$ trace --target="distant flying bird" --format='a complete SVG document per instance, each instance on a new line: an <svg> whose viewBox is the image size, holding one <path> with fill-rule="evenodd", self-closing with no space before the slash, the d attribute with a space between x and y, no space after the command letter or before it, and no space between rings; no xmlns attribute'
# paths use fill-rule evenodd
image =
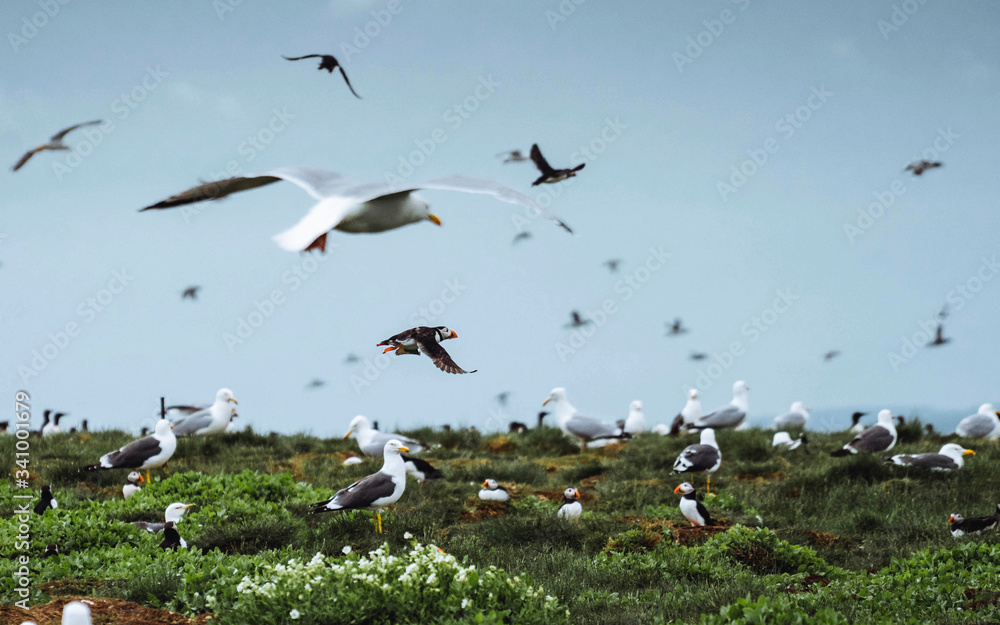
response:
<svg viewBox="0 0 1000 625"><path fill-rule="evenodd" d="M687 333L689 330L683 326L682 320L679 318L675 318L673 322L668 322L665 324L668 329L668 336L676 336Z"/></svg>
<svg viewBox="0 0 1000 625"><path fill-rule="evenodd" d="M504 157L503 163L510 163L527 161L530 157L526 155L520 150L512 150L497 154L497 157Z"/></svg>
<svg viewBox="0 0 1000 625"><path fill-rule="evenodd" d="M832 350L825 353L823 357L825 361L829 361L839 356L841 352L838 350Z"/></svg>
<svg viewBox="0 0 1000 625"><path fill-rule="evenodd" d="M439 190L489 195L503 202L520 205L541 213L571 234L571 229L531 197L495 180L455 176L408 184L400 184L379 182L359 183L331 171L307 167L288 167L270 171L262 175L240 176L199 185L139 210L165 209L225 197L231 194L286 180L301 188L318 201L296 225L274 236L273 240L284 250L297 252L318 249L325 252L328 233L333 230L350 233L380 233L425 220L441 226L441 220L429 211L430 205L414 192L421 190Z"/></svg>
<svg viewBox="0 0 1000 625"><path fill-rule="evenodd" d="M434 327L419 326L397 334L377 344L377 346L387 346L383 353L394 351L397 355L410 354L419 355L421 352L431 358L436 367L447 373L458 374L475 373L477 370L466 371L457 365L444 348L440 346L441 341L457 338L457 333L444 326Z"/></svg>
<svg viewBox="0 0 1000 625"><path fill-rule="evenodd" d="M904 171L911 171L916 176L920 176L929 169L938 168L942 166L942 162L921 160L907 166Z"/></svg>
<svg viewBox="0 0 1000 625"><path fill-rule="evenodd" d="M49 142L34 148L25 153L17 163L13 166L12 170L16 172L22 167L36 154L46 150L67 151L71 149L63 142L64 137L72 131L83 126L93 125L102 123L104 120L96 120L74 125L64 129L51 137Z"/></svg>
<svg viewBox="0 0 1000 625"><path fill-rule="evenodd" d="M585 167L585 163L576 166L570 169L556 169L551 166L543 156L537 144L533 144L530 154L532 160L541 174L531 185L534 186L545 183L551 184L559 182L571 177L575 177L577 171L581 170Z"/></svg>
<svg viewBox="0 0 1000 625"><path fill-rule="evenodd" d="M694 361L698 361L706 359L709 356L705 353L701 352L692 352L689 358Z"/></svg>
<svg viewBox="0 0 1000 625"><path fill-rule="evenodd" d="M946 320L950 313L949 306L945 303L939 311L937 315L940 320Z"/></svg>
<svg viewBox="0 0 1000 625"><path fill-rule="evenodd" d="M359 356L353 353L350 353L345 357L344 362L346 364L352 364L360 361L361 360Z"/></svg>
<svg viewBox="0 0 1000 625"><path fill-rule="evenodd" d="M190 286L185 289L182 293L182 299L186 299L197 300L198 291L200 290L201 286Z"/></svg>
<svg viewBox="0 0 1000 625"><path fill-rule="evenodd" d="M564 327L571 328L575 328L582 327L588 325L592 322L588 319L583 318L578 311L574 310L575 311L571 311L571 321Z"/></svg>
<svg viewBox="0 0 1000 625"><path fill-rule="evenodd" d="M950 342L952 340L949 338L945 338L943 335L943 324L938 324L935 337L933 341L928 344L929 347L936 347L944 345Z"/></svg>
<svg viewBox="0 0 1000 625"><path fill-rule="evenodd" d="M301 60L311 58L320 58L321 61L318 67L319 70L326 70L330 73L339 68L342 75L347 85L353 94L359 99L362 97L356 93L351 84L342 66L333 55L310 54L305 56L297 57L289 57L283 56L286 60L293 61Z"/></svg>
<svg viewBox="0 0 1000 625"><path fill-rule="evenodd" d="M607 267L611 273L617 273L619 265L621 263L621 259L611 259L604 262L603 265Z"/></svg>
<svg viewBox="0 0 1000 625"><path fill-rule="evenodd" d="M513 245L525 240L532 238L532 233L527 231L523 231L516 234L514 238L512 244Z"/></svg>
<svg viewBox="0 0 1000 625"><path fill-rule="evenodd" d="M307 384L305 388L308 390L312 390L322 388L326 384L325 380L319 379L320 378L315 378Z"/></svg>
<svg viewBox="0 0 1000 625"><path fill-rule="evenodd" d="M509 391L505 391L496 395L495 399L500 406L506 406L509 399L510 393Z"/></svg>

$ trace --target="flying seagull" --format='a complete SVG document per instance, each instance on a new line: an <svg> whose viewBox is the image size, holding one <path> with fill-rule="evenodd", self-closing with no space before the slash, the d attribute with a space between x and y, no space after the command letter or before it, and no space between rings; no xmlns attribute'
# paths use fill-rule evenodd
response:
<svg viewBox="0 0 1000 625"><path fill-rule="evenodd" d="M866 429L842 448L831 453L832 456L846 456L862 452L871 453L891 450L897 440L897 433L893 422L894 418L889 409L883 409L878 414L876 424Z"/></svg>
<svg viewBox="0 0 1000 625"><path fill-rule="evenodd" d="M945 338L943 335L943 324L938 324L934 340L927 344L930 347L936 347L944 345L950 342L952 340L949 338Z"/></svg>
<svg viewBox="0 0 1000 625"><path fill-rule="evenodd" d="M695 351L690 354L689 358L694 361L698 361L706 359L709 356L705 353Z"/></svg>
<svg viewBox="0 0 1000 625"><path fill-rule="evenodd" d="M406 482L404 461L399 453L411 451L398 440L392 439L385 443L383 450L384 463L380 471L364 478L339 491L331 498L310 505L310 513L320 513L351 509L369 509L374 511L373 520L379 533L382 533L381 510L385 507L398 501L405 489Z"/></svg>
<svg viewBox="0 0 1000 625"><path fill-rule="evenodd" d="M72 131L83 126L93 125L102 123L104 120L95 120L74 125L64 129L52 136L48 142L32 149L25 153L13 167L12 170L16 172L22 167L36 154L46 150L67 151L71 149L63 142L64 137Z"/></svg>
<svg viewBox="0 0 1000 625"><path fill-rule="evenodd" d="M198 291L200 290L201 286L190 286L185 289L182 293L182 299L186 299L197 300Z"/></svg>
<svg viewBox="0 0 1000 625"><path fill-rule="evenodd" d="M551 184L559 182L571 177L575 177L577 171L581 170L585 167L585 163L576 166L570 169L555 169L548 163L542 154L537 144L534 144L529 155L541 174L531 185L534 186L545 183Z"/></svg>
<svg viewBox="0 0 1000 625"><path fill-rule="evenodd" d="M564 490L564 501L557 512L557 517L572 521L578 520L582 514L582 506L579 501L580 497L579 491L576 488L570 487Z"/></svg>
<svg viewBox="0 0 1000 625"><path fill-rule="evenodd" d="M319 379L320 378L315 378L307 384L305 388L308 390L313 390L321 388L326 384L325 380Z"/></svg>
<svg viewBox="0 0 1000 625"><path fill-rule="evenodd" d="M165 419L161 419L156 424L153 435L139 439L101 457L99 463L85 467L81 470L90 471L124 468L147 470L147 482L149 481L148 469L164 466L176 450L177 440L172 431L173 426Z"/></svg>
<svg viewBox="0 0 1000 625"><path fill-rule="evenodd" d="M497 154L497 157L504 157L503 163L510 163L527 161L530 157L526 155L520 150L512 150Z"/></svg>
<svg viewBox="0 0 1000 625"><path fill-rule="evenodd" d="M904 466L909 466L934 471L948 471L958 469L963 466L963 456L970 455L976 455L974 451L953 443L943 445L938 453L925 453L913 455L900 454L892 456L887 462L893 464Z"/></svg>
<svg viewBox="0 0 1000 625"><path fill-rule="evenodd" d="M520 242L529 239L533 236L531 232L523 231L516 234L512 242L512 245L515 245Z"/></svg>
<svg viewBox="0 0 1000 625"><path fill-rule="evenodd" d="M693 526L702 527L715 525L707 510L702 503L697 500L696 491L693 485L685 481L674 489L674 494L682 494L680 505L680 510L685 517Z"/></svg>
<svg viewBox="0 0 1000 625"><path fill-rule="evenodd" d="M582 327L588 325L592 322L588 319L584 319L578 311L574 310L575 311L571 311L571 321L564 327L571 328L575 328Z"/></svg>
<svg viewBox="0 0 1000 625"><path fill-rule="evenodd" d="M431 358L434 364L441 370L448 373L458 374L474 373L478 370L466 371L457 365L444 348L440 345L441 341L457 338L457 333L444 326L434 327L419 326L399 333L377 344L377 346L387 346L383 353L394 351L397 355L408 354L419 355L421 352Z"/></svg>
<svg viewBox="0 0 1000 625"><path fill-rule="evenodd" d="M344 360L344 364L351 364L361 361L360 357L353 353L349 353Z"/></svg>
<svg viewBox="0 0 1000 625"><path fill-rule="evenodd" d="M825 361L829 361L839 356L841 352L838 350L832 350L825 353L823 357Z"/></svg>
<svg viewBox="0 0 1000 625"><path fill-rule="evenodd" d="M921 160L907 166L904 171L911 171L914 176L920 176L929 169L938 168L942 166L942 162Z"/></svg>
<svg viewBox="0 0 1000 625"><path fill-rule="evenodd" d="M400 441L408 447L408 453L418 453L428 448L429 445L392 432L381 432L373 428L366 417L359 415L352 419L344 438L350 437L352 433L356 435L360 449L366 456L381 456L386 443L392 440Z"/></svg>
<svg viewBox="0 0 1000 625"><path fill-rule="evenodd" d="M683 321L679 318L675 318L673 322L669 322L665 324L668 329L668 336L676 336L687 333L689 330L683 326Z"/></svg>
<svg viewBox="0 0 1000 625"><path fill-rule="evenodd" d="M139 210L165 209L224 197L228 195L285 180L301 188L318 201L296 225L274 236L273 240L285 251L325 250L328 231L335 230L350 233L380 233L425 220L441 226L441 219L429 212L429 204L415 192L421 190L440 190L489 195L503 202L525 206L544 215L572 234L570 228L529 196L497 181L459 176L439 178L411 184L401 184L377 182L359 183L331 171L307 167L286 167L260 175L240 176L199 185Z"/></svg>
<svg viewBox="0 0 1000 625"><path fill-rule="evenodd" d="M342 75L347 85L353 94L359 99L362 97L356 93L351 84L342 65L337 60L334 56L330 55L311 54L306 56L296 57L287 57L282 55L284 59L291 61L301 60L311 58L320 58L319 70L326 70L330 73L339 68Z"/></svg>

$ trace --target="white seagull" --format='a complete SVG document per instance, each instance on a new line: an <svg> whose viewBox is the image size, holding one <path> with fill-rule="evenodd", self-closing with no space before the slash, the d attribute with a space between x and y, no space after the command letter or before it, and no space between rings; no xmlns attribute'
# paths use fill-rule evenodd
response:
<svg viewBox="0 0 1000 625"><path fill-rule="evenodd" d="M225 432L235 414L235 410L229 404L238 404L231 390L227 388L218 389L213 405L207 406L172 406L166 410L169 415L178 415L178 419L173 422L175 436L179 437L196 436L201 436Z"/></svg>
<svg viewBox="0 0 1000 625"><path fill-rule="evenodd" d="M954 432L960 436L971 438L983 438L994 441L1000 438L1000 412L995 410L993 404L987 403L981 405L977 413L962 419Z"/></svg>
<svg viewBox="0 0 1000 625"><path fill-rule="evenodd" d="M364 478L339 491L331 498L311 505L310 513L320 513L351 509L369 509L374 511L373 520L379 533L382 533L381 510L399 500L405 490L406 478L404 463L400 453L411 451L398 440L392 439L385 443L383 450L384 463L380 471Z"/></svg>
<svg viewBox="0 0 1000 625"><path fill-rule="evenodd" d="M801 401L796 401L791 405L790 412L777 416L772 423L772 429L797 428L805 428L808 422L809 416L809 411Z"/></svg>
<svg viewBox="0 0 1000 625"><path fill-rule="evenodd" d="M673 467L673 473L700 472L704 471L708 474L706 488L706 492L710 494L710 474L716 471L721 466L721 452L718 447L715 437L715 431L711 428L706 428L701 431L699 444L691 445L685 448L677 458Z"/></svg>
<svg viewBox="0 0 1000 625"><path fill-rule="evenodd" d="M942 446L938 453L927 453L912 455L901 454L892 456L888 462L903 466L910 466L933 471L949 471L959 469L963 466L963 457L969 455L976 455L972 449L966 449L956 443L949 443Z"/></svg>
<svg viewBox="0 0 1000 625"><path fill-rule="evenodd" d="M524 206L551 219L570 233L570 228L529 196L498 181L457 176L435 179L409 184L396 184L380 182L359 183L327 170L298 166L278 169L259 175L240 176L199 185L140 210L163 209L222 198L228 195L285 180L301 188L318 201L296 225L273 237L278 246L287 251L325 250L327 235L332 229L350 233L378 233L427 220L440 226L440 219L429 212L429 204L415 192L421 190L441 190L490 195L501 201Z"/></svg>
<svg viewBox="0 0 1000 625"><path fill-rule="evenodd" d="M160 467L167 463L176 450L177 440L172 431L172 425L165 419L161 419L156 424L153 435L139 439L101 457L98 464L87 466L82 470L89 471L124 468L147 470L147 481L149 481L148 469Z"/></svg>
<svg viewBox="0 0 1000 625"><path fill-rule="evenodd" d="M47 143L40 145L26 152L13 167L12 170L16 172L22 167L36 154L42 151L48 150L61 151L69 151L70 149L63 141L64 137L72 131L83 126L93 125L102 123L103 120L95 120L74 125L64 129L53 135Z"/></svg>
<svg viewBox="0 0 1000 625"><path fill-rule="evenodd" d="M366 417L359 415L352 419L344 438L350 437L352 433L356 435L360 449L366 456L381 456L387 442L391 440L397 440L408 447L407 451L411 453L418 453L428 448L428 445L405 437L399 434L391 432L381 432L373 428Z"/></svg>
<svg viewBox="0 0 1000 625"><path fill-rule="evenodd" d="M187 504L180 502L176 502L169 505L164 512L164 522L152 522L138 521L130 523L139 529L144 530L152 534L156 534L164 531L167 523L172 523L176 524L180 522L186 511L197 504ZM180 538L180 546L187 549L187 542L182 538Z"/></svg>
<svg viewBox="0 0 1000 625"><path fill-rule="evenodd" d="M554 402L553 414L559 428L566 434L579 438L584 443L600 439L621 438L625 436L623 430L614 423L606 422L593 418L579 415L574 407L567 401L565 388L557 387L552 390L543 405Z"/></svg>
<svg viewBox="0 0 1000 625"><path fill-rule="evenodd" d="M577 489L571 487L564 490L564 502L557 511L557 516L566 520L575 521L579 519L582 513L582 506L579 501L580 495Z"/></svg>
<svg viewBox="0 0 1000 625"><path fill-rule="evenodd" d="M648 430L643 412L643 406L642 402L638 400L633 400L629 406L629 413L624 425L624 432L631 434L637 434L645 432Z"/></svg>
<svg viewBox="0 0 1000 625"><path fill-rule="evenodd" d="M841 449L835 451L830 455L837 456L843 456L855 454L861 452L872 453L891 450L897 440L897 434L894 423L894 418L890 410L884 409L878 413L876 424L866 429Z"/></svg>
<svg viewBox="0 0 1000 625"><path fill-rule="evenodd" d="M733 399L729 404L697 419L692 427L697 428L727 428L740 426L745 420L748 412L748 403L747 392L749 388L744 381L737 381L733 386Z"/></svg>
<svg viewBox="0 0 1000 625"><path fill-rule="evenodd" d="M807 442L806 438L804 434L797 439L793 441L787 431L779 431L774 434L772 441L772 447L784 447L790 450L796 449Z"/></svg>

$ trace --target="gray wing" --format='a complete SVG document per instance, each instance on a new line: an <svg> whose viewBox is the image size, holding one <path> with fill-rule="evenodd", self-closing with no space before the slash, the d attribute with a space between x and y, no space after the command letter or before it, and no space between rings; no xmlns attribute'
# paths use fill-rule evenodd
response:
<svg viewBox="0 0 1000 625"><path fill-rule="evenodd" d="M893 444L894 439L889 430L883 427L876 425L864 431L849 443L849 446L859 451L866 452L877 452L886 450Z"/></svg>
<svg viewBox="0 0 1000 625"><path fill-rule="evenodd" d="M704 428L722 428L738 426L746 417L746 413L733 405L729 405L706 415L696 421L696 426Z"/></svg>
<svg viewBox="0 0 1000 625"><path fill-rule="evenodd" d="M257 176L236 177L202 184L191 188L157 203L141 208L140 212L153 209L165 209L210 200L217 200L237 192L243 191L278 182L281 178L269 175Z"/></svg>
<svg viewBox="0 0 1000 625"><path fill-rule="evenodd" d="M609 438L621 435L621 430L614 424L601 421L597 419L579 415L575 415L566 421L565 427L569 432L578 437L587 440L591 440L599 438Z"/></svg>
<svg viewBox="0 0 1000 625"><path fill-rule="evenodd" d="M983 415L977 414L962 419L956 428L955 432L961 436L976 438L986 437L992 432L995 426L995 421L988 415Z"/></svg>
<svg viewBox="0 0 1000 625"><path fill-rule="evenodd" d="M572 233L571 228L561 220L529 196L520 191L495 180L473 178L461 176L449 177L429 180L421 183L418 188L422 189L449 190L477 194L488 194L501 201L524 206L536 210L547 218L553 221L568 232Z"/></svg>
<svg viewBox="0 0 1000 625"><path fill-rule="evenodd" d="M691 472L704 471L713 468L719 461L720 454L718 449L710 445L697 444L689 446L683 450L674 465L674 472Z"/></svg>
<svg viewBox="0 0 1000 625"><path fill-rule="evenodd" d="M131 523L136 527L151 533L158 533L163 531L166 523L160 522L152 522L138 521Z"/></svg>
<svg viewBox="0 0 1000 625"><path fill-rule="evenodd" d="M207 405L177 405L173 406L170 406L165 409L165 415L168 420L175 421L185 418L193 414L211 408ZM158 412L156 416L160 416Z"/></svg>
<svg viewBox="0 0 1000 625"><path fill-rule="evenodd" d="M893 458L896 463L906 466L912 466L924 469L933 469L950 470L957 469L958 466L953 459L943 454L931 453L911 455L900 455Z"/></svg>
<svg viewBox="0 0 1000 625"><path fill-rule="evenodd" d="M86 122L74 125L64 129L60 131L51 137L52 142L58 142L62 140L68 133L80 127L90 125L100 124L104 120L94 120L92 121Z"/></svg>
<svg viewBox="0 0 1000 625"><path fill-rule="evenodd" d="M149 458L158 454L162 451L159 440L152 436L150 436L132 442L118 450L105 455L102 459L111 464L113 468L135 468L139 467Z"/></svg>
<svg viewBox="0 0 1000 625"><path fill-rule="evenodd" d="M390 496L395 491L395 486L391 476L380 471L363 479L336 493L333 499L333 503L338 504L341 508L350 509L366 508L379 499Z"/></svg>
<svg viewBox="0 0 1000 625"><path fill-rule="evenodd" d="M801 427L805 426L805 419L800 413L790 412L783 415L776 417L773 423L774 427L778 428Z"/></svg>
<svg viewBox="0 0 1000 625"><path fill-rule="evenodd" d="M183 437L191 435L195 433L199 430L210 425L213 419L210 410L205 410L193 414L178 421L173 424L173 432L176 437Z"/></svg>

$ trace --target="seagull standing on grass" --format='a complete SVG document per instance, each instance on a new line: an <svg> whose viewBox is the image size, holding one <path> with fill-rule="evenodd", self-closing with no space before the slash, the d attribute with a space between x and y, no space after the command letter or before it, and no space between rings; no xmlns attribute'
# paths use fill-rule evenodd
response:
<svg viewBox="0 0 1000 625"><path fill-rule="evenodd" d="M897 433L893 422L894 418L890 410L884 409L878 413L876 424L865 430L842 448L831 453L835 457L857 454L860 452L873 453L891 450L897 440Z"/></svg>
<svg viewBox="0 0 1000 625"><path fill-rule="evenodd" d="M286 167L258 175L241 176L199 185L140 210L165 209L210 200L220 199L231 194L282 181L288 181L301 188L318 201L296 225L272 238L285 251L325 250L328 233L334 230L351 233L378 233L425 221L440 225L442 220L429 212L429 204L415 192L421 190L440 190L489 195L503 202L517 204L538 212L572 233L570 228L529 196L495 180L455 176L402 185L382 182L359 183L331 171L307 167Z"/></svg>
<svg viewBox="0 0 1000 625"><path fill-rule="evenodd" d="M196 436L202 436L225 432L235 412L229 404L239 404L228 387L217 390L215 401L211 406L173 406L168 409L168 413L185 415L173 422L175 436L179 437Z"/></svg>
<svg viewBox="0 0 1000 625"><path fill-rule="evenodd" d="M543 403L555 402L553 411L558 427L566 434L580 439L584 445L588 442L600 439L627 438L627 434L615 424L580 415L566 398L566 392L564 388L559 387L553 389L548 397Z"/></svg>
<svg viewBox="0 0 1000 625"><path fill-rule="evenodd" d="M367 456L382 456L386 444L390 441L395 439L408 447L407 451L411 453L418 453L428 448L428 445L392 432L381 432L373 428L366 417L358 415L350 422L348 431L343 438L349 438L353 432L356 436L360 449Z"/></svg>
<svg viewBox="0 0 1000 625"><path fill-rule="evenodd" d="M741 425L745 421L748 411L748 402L747 393L750 387L743 381L737 381L733 387L733 399L729 404L697 419L691 427L696 428L711 428L715 429L736 427Z"/></svg>
<svg viewBox="0 0 1000 625"><path fill-rule="evenodd" d="M789 412L774 418L772 429L799 428L805 428L808 422L809 416L809 411L801 401L797 401L792 404Z"/></svg>
<svg viewBox="0 0 1000 625"><path fill-rule="evenodd" d="M949 471L959 469L963 466L963 456L975 455L974 451L953 443L943 445L938 453L927 453L912 455L901 454L892 456L887 462L903 466L910 466L933 471Z"/></svg>
<svg viewBox="0 0 1000 625"><path fill-rule="evenodd" d="M710 493L710 474L716 471L721 466L721 453L716 442L714 429L706 428L701 431L700 443L686 447L677 458L673 467L673 473L702 472L707 472L706 493Z"/></svg>
<svg viewBox="0 0 1000 625"><path fill-rule="evenodd" d="M962 419L956 428L955 433L960 436L970 438L983 438L993 441L1000 439L1000 411L996 411L991 403L985 403L980 406L977 413Z"/></svg>
<svg viewBox="0 0 1000 625"><path fill-rule="evenodd" d="M623 431L631 435L642 433L648 431L643 411L643 406L642 402L638 400L633 400L629 406L629 414L625 421Z"/></svg>
<svg viewBox="0 0 1000 625"><path fill-rule="evenodd" d="M311 505L310 513L320 513L351 509L366 509L373 510L373 520L379 533L382 534L381 509L398 501L405 489L406 480L404 463L400 453L411 451L399 441L394 439L385 443L383 451L384 464L380 471L364 478L339 491L331 498Z"/></svg>
<svg viewBox="0 0 1000 625"><path fill-rule="evenodd" d="M147 470L146 482L149 481L148 469L165 466L176 450L177 440L173 433L171 424L165 419L161 419L156 424L153 435L139 439L101 457L99 463L85 467L81 470L88 471L125 468Z"/></svg>

